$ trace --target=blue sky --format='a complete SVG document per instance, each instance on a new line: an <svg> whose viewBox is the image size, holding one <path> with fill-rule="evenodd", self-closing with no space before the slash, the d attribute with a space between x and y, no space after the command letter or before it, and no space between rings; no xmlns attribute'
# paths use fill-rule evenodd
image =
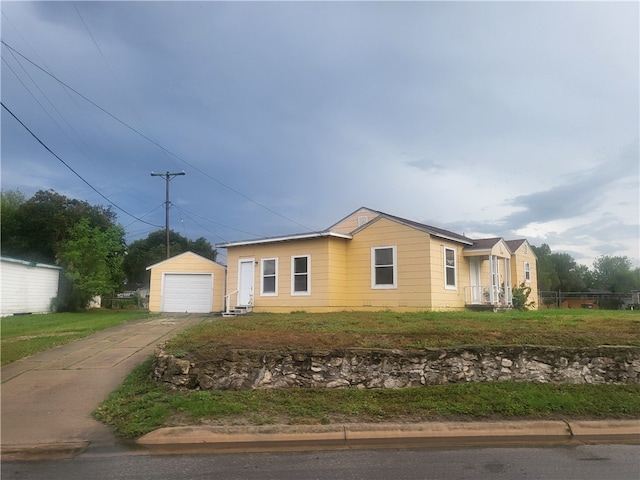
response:
<svg viewBox="0 0 640 480"><path fill-rule="evenodd" d="M189 238L206 237L211 243L324 229L361 205L475 237L528 238L533 245L545 243L589 266L598 255L625 255L640 265L639 174L640 153L639 2L2 2L1 101L51 150L104 196L99 195L38 143L6 110L2 110L2 190L19 189L28 197L40 189L48 189L95 204L108 205L105 197L131 216L114 207L130 242L150 232L164 226L164 181L149 172L186 172L171 182L171 228Z"/></svg>

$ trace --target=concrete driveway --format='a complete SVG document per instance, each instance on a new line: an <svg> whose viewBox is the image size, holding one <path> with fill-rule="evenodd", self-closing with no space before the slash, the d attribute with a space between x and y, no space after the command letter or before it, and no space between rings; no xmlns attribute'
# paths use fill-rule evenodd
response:
<svg viewBox="0 0 640 480"><path fill-rule="evenodd" d="M1 410L1 443L3 459L30 454L66 455L80 452L90 444L115 444L115 439L108 428L91 417L92 412L124 379L133 368L143 362L154 350L156 345L185 329L204 321L211 321L211 317L199 315L178 315L144 319L131 322L99 332L80 340L25 358L0 368L1 388L0 394Z"/></svg>

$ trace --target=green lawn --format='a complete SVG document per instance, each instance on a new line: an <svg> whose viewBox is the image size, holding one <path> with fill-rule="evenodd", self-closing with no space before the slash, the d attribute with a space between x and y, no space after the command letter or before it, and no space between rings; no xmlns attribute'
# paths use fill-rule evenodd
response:
<svg viewBox="0 0 640 480"><path fill-rule="evenodd" d="M640 385L558 385L527 383L468 383L388 390L330 389L304 389L244 391L176 391L150 380L152 366L150 360L138 368L95 412L96 418L110 425L122 436L135 437L164 426L206 423L223 425L302 424L365 422L409 422L433 420L619 418L640 418ZM640 317L637 312L576 310L548 310L536 312L477 313L468 312L444 313L347 312L324 314L297 312L290 314L258 314L209 322L185 331L170 342L168 349L178 356L194 360L220 355L230 348L275 349L368 347L385 348L419 348L477 344L497 345L520 344L583 347L602 345L640 345Z"/></svg>
<svg viewBox="0 0 640 480"><path fill-rule="evenodd" d="M255 314L207 323L183 333L170 342L169 349L173 352L201 354L207 356L222 354L229 348L279 349L346 348L352 347L373 348L433 348L463 345L552 345L564 347L591 347L601 345L629 345L640 346L640 313L633 311L577 310L545 310L525 312L517 311L498 313L458 312L420 312L414 313L376 312L349 312L314 314L299 312L288 314Z"/></svg>
<svg viewBox="0 0 640 480"><path fill-rule="evenodd" d="M56 346L65 344L77 339L85 337L93 333L133 320L145 318L150 315L145 311L139 310L105 310L101 309L80 313L65 313L34 315L23 315L0 318L1 350L1 363L4 365Z"/></svg>
<svg viewBox="0 0 640 480"><path fill-rule="evenodd" d="M510 419L587 419L640 418L640 385L556 385L533 383L467 383L391 390L327 389L252 390L246 391L175 391L151 380L152 360L150 359L135 370L125 381L94 413L95 418L113 427L118 435L130 438L137 437L163 426L206 424L219 425L318 424L365 422L411 422L452 420L456 421Z"/></svg>

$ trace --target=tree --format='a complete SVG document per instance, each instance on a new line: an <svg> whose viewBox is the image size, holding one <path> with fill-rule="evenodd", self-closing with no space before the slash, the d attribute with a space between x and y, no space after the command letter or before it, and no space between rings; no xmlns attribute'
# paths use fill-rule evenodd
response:
<svg viewBox="0 0 640 480"><path fill-rule="evenodd" d="M124 264L124 269L126 276L128 282L132 283L145 284L149 283L149 275L145 268L166 259L166 235L164 230L159 230L149 234L146 239L140 239L133 242L128 246ZM170 248L171 256L175 256L187 251L191 251L199 255L209 259L215 261L217 257L217 252L205 238L201 237L193 241L171 230L170 233Z"/></svg>
<svg viewBox="0 0 640 480"><path fill-rule="evenodd" d="M70 286L70 292L66 297L63 309L74 311L84 309L92 298L98 295L113 294L121 289L124 279L124 272L122 267L124 252L124 230L119 226L113 226L103 229L91 226L88 218L84 218L68 230L68 238L59 244L57 258L58 264L64 268L64 275Z"/></svg>
<svg viewBox="0 0 640 480"><path fill-rule="evenodd" d="M599 257L594 261L593 270L594 286L599 289L615 293L627 293L632 290L636 289L640 289L640 268L632 269L631 261L625 256L609 256L605 255Z"/></svg>
<svg viewBox="0 0 640 480"><path fill-rule="evenodd" d="M21 221L19 214L20 207L25 203L25 195L17 189L4 192L0 192L0 206L1 249L4 255L11 256L17 256L16 253L24 250L23 239L16 235Z"/></svg>
<svg viewBox="0 0 640 480"><path fill-rule="evenodd" d="M537 271L538 287L540 291L553 291L557 290L560 284L559 278L556 272L554 264L551 258L551 250L548 244L543 244L539 247L531 246L537 258Z"/></svg>
<svg viewBox="0 0 640 480"><path fill-rule="evenodd" d="M552 290L559 290L565 292L579 292L584 291L590 286L586 284L590 281L590 276L587 266L581 268L569 254L565 253L550 253L549 258L552 263L558 279L558 286Z"/></svg>
<svg viewBox="0 0 640 480"><path fill-rule="evenodd" d="M116 215L111 209L100 206L93 206L86 202L74 199L70 199L52 190L40 190L29 199L24 202L24 196L11 192L2 195L3 204L2 229L2 248L3 254L26 260L50 263L55 263L58 245L68 239L70 229L85 217L91 226L104 230L116 224ZM5 201L8 201L9 209L5 212Z"/></svg>

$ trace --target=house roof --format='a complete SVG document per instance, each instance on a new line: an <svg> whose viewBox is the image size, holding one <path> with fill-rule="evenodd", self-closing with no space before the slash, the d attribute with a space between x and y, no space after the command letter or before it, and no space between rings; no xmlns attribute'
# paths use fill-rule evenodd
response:
<svg viewBox="0 0 640 480"><path fill-rule="evenodd" d="M501 241L504 241L502 237L492 237L494 238L477 239L473 240L473 245L465 249L467 250L490 250Z"/></svg>
<svg viewBox="0 0 640 480"><path fill-rule="evenodd" d="M425 232L434 236L470 245L475 241L463 235L443 229L429 225L417 222L393 215L371 209L370 210L380 214L372 222L380 218L386 218L398 222ZM365 228L367 224L366 224L359 228Z"/></svg>
<svg viewBox="0 0 640 480"><path fill-rule="evenodd" d="M366 228L373 223L383 218L414 228L434 236L464 244L467 250L489 250L499 242L503 240L512 254L527 240L523 239L507 241L500 237L481 239L472 239L454 232L426 224L421 223L373 209L368 207L362 206L332 225L328 229L323 231L262 238L251 240L245 240L216 244L216 247L221 248L281 242L329 237L350 239L358 232ZM332 228L351 216L361 210L367 210L378 215L375 218L353 230L350 234L344 234L331 231Z"/></svg>
<svg viewBox="0 0 640 480"><path fill-rule="evenodd" d="M189 255L193 256L198 257L203 260L212 264L225 268L225 266L219 263L209 259L190 251L187 251L173 257L164 260L150 266L146 267L146 270L149 270L153 268L157 267L166 263L174 261L184 256Z"/></svg>
<svg viewBox="0 0 640 480"><path fill-rule="evenodd" d="M267 237L250 240L246 240L216 244L216 247L221 248L270 243L284 242L288 241L310 239L331 237L347 239L351 239L352 235L343 234L330 231L320 231L322 232L317 232L294 234L283 236Z"/></svg>

